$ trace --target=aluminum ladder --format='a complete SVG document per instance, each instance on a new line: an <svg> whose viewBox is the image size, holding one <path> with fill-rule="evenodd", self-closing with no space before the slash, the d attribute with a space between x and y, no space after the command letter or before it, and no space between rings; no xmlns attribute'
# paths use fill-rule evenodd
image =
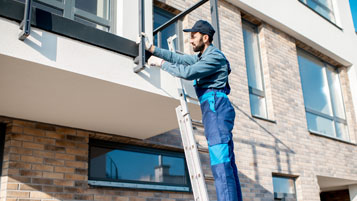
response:
<svg viewBox="0 0 357 201"><path fill-rule="evenodd" d="M203 172L196 141L194 137L191 115L190 114L188 108L187 98L189 98L185 92L181 78L176 78L177 83L180 102L180 105L176 108L176 112L180 130L183 145L187 164L188 168L195 201L209 201L207 189ZM178 36L175 34L167 39L169 50L173 52L176 52L174 41Z"/></svg>

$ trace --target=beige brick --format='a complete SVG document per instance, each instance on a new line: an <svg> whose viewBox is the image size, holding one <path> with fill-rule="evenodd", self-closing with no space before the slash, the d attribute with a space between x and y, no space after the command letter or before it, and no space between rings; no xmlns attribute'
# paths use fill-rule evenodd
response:
<svg viewBox="0 0 357 201"><path fill-rule="evenodd" d="M41 157L49 158L53 158L55 154L56 153L46 151L34 150L32 155L35 156L39 157L43 158Z"/></svg>
<svg viewBox="0 0 357 201"><path fill-rule="evenodd" d="M32 166L32 170L38 170L42 171L53 172L54 168L53 166L41 164L33 164Z"/></svg>
<svg viewBox="0 0 357 201"><path fill-rule="evenodd" d="M32 152L34 152L30 149L28 149L20 147L9 147L9 153L12 153L24 155L32 155Z"/></svg>
<svg viewBox="0 0 357 201"><path fill-rule="evenodd" d="M56 132L60 133L69 134L76 135L76 130L71 128L57 127L56 128Z"/></svg>
<svg viewBox="0 0 357 201"><path fill-rule="evenodd" d="M57 167L59 166L55 167L55 172L64 173L74 173L75 172L75 168L63 167Z"/></svg>
<svg viewBox="0 0 357 201"><path fill-rule="evenodd" d="M31 128L27 127L25 127L23 132L26 134L37 136L45 136L45 131L38 129Z"/></svg>
<svg viewBox="0 0 357 201"><path fill-rule="evenodd" d="M43 161L43 159L38 157L30 156L26 156L22 155L21 158L21 160L25 162L38 163L42 163Z"/></svg>
<svg viewBox="0 0 357 201"><path fill-rule="evenodd" d="M87 168L87 164L86 162L70 161L65 161L65 166L71 167L82 168Z"/></svg>
<svg viewBox="0 0 357 201"><path fill-rule="evenodd" d="M27 184L20 184L20 190L25 191L42 191L42 187L41 185Z"/></svg>
<svg viewBox="0 0 357 201"><path fill-rule="evenodd" d="M31 168L31 164L19 161L13 162L15 161L10 161L9 164L9 168L13 168L14 170L14 168L19 169L29 169Z"/></svg>
<svg viewBox="0 0 357 201"><path fill-rule="evenodd" d="M55 156L56 159L69 160L70 160L74 161L76 157L75 156L75 155L68 154L56 153Z"/></svg>
<svg viewBox="0 0 357 201"><path fill-rule="evenodd" d="M41 192L35 191L31 192L30 193L30 197L32 198L36 198L47 199L52 198L52 194L48 193Z"/></svg>
<svg viewBox="0 0 357 201"><path fill-rule="evenodd" d="M20 191L7 191L7 197L11 198L15 197L16 198L28 198L30 194L30 192Z"/></svg>
<svg viewBox="0 0 357 201"><path fill-rule="evenodd" d="M35 137L34 140L35 143L46 144L50 144L54 145L55 143L55 139L47 138L39 137Z"/></svg>
<svg viewBox="0 0 357 201"><path fill-rule="evenodd" d="M52 165L63 166L65 164L63 160L52 159L50 158L45 158L44 161L45 164Z"/></svg>
<svg viewBox="0 0 357 201"><path fill-rule="evenodd" d="M55 180L53 181L54 185L59 186L74 186L74 181L66 180Z"/></svg>
<svg viewBox="0 0 357 201"><path fill-rule="evenodd" d="M31 181L32 179L31 183L34 184L39 184L52 185L53 183L53 179L45 178L32 178Z"/></svg>
<svg viewBox="0 0 357 201"><path fill-rule="evenodd" d="M44 145L42 144L33 143L29 142L23 142L23 147L26 148L41 150L45 149L44 148Z"/></svg>
<svg viewBox="0 0 357 201"><path fill-rule="evenodd" d="M58 179L62 179L64 178L64 174L62 173L55 173L43 172L43 177L46 178Z"/></svg>
<svg viewBox="0 0 357 201"><path fill-rule="evenodd" d="M65 139L65 135L60 133L53 132L47 131L46 134L47 137L55 139Z"/></svg>
<svg viewBox="0 0 357 201"><path fill-rule="evenodd" d="M71 174L66 174L65 177L65 179L76 180L86 180L87 178L87 176L85 175Z"/></svg>
<svg viewBox="0 0 357 201"><path fill-rule="evenodd" d="M13 132L16 133L11 135L11 139L15 140L26 141L31 141L32 143L33 139L33 136L20 133Z"/></svg>
<svg viewBox="0 0 357 201"><path fill-rule="evenodd" d="M38 171L24 170L20 170L20 174L21 176L36 177L40 177L42 176L42 172Z"/></svg>
<svg viewBox="0 0 357 201"><path fill-rule="evenodd" d="M8 189L6 190L18 190L19 186L19 184L12 184L8 183L6 188Z"/></svg>
<svg viewBox="0 0 357 201"><path fill-rule="evenodd" d="M71 154L85 156L89 155L88 154L88 150L80 149L78 149L66 148L66 153Z"/></svg>
<svg viewBox="0 0 357 201"><path fill-rule="evenodd" d="M63 187L51 186L43 186L42 191L45 192L63 192Z"/></svg>

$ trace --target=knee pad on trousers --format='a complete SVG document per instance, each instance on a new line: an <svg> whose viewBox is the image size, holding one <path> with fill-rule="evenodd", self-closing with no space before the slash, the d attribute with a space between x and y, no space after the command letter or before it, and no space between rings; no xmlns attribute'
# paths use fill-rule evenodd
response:
<svg viewBox="0 0 357 201"><path fill-rule="evenodd" d="M230 162L230 157L228 144L215 144L217 145L209 146L210 161L211 159L211 166L227 162Z"/></svg>

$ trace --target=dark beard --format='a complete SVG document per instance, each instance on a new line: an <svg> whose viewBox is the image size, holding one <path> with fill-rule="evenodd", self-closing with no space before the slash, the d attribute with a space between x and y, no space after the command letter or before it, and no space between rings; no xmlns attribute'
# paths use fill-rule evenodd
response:
<svg viewBox="0 0 357 201"><path fill-rule="evenodd" d="M201 37L199 44L195 47L193 47L193 51L195 52L199 52L203 50L205 46L205 45L202 38Z"/></svg>

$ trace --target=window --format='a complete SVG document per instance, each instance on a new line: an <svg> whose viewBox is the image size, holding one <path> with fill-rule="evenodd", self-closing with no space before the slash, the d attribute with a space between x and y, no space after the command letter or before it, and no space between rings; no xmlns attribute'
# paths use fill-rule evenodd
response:
<svg viewBox="0 0 357 201"><path fill-rule="evenodd" d="M184 154L179 152L166 151L158 149L154 149L115 143L107 142L96 140L90 140L89 184L94 185L108 186L130 188L136 188L160 190L187 191L190 191L190 186L188 174L185 161Z"/></svg>
<svg viewBox="0 0 357 201"><path fill-rule="evenodd" d="M67 18L71 19L89 26L97 28L104 31L110 31L111 25L111 9L110 11L111 5L111 0L69 0L71 1L65 0L33 0L33 6ZM26 0L18 0L24 2Z"/></svg>
<svg viewBox="0 0 357 201"><path fill-rule="evenodd" d="M315 11L325 18L334 23L336 22L335 17L333 10L332 0L299 0Z"/></svg>
<svg viewBox="0 0 357 201"><path fill-rule="evenodd" d="M339 77L337 69L311 55L299 49L298 54L298 59L303 92L308 128L310 132L316 133L348 141L349 139L343 99Z"/></svg>
<svg viewBox="0 0 357 201"><path fill-rule="evenodd" d="M250 104L252 115L258 117L267 118L267 110L265 93L264 84L261 61L259 45L259 41L257 33L257 27L247 22L243 23L243 32L245 53L245 57L247 70L248 82L249 90Z"/></svg>
<svg viewBox="0 0 357 201"><path fill-rule="evenodd" d="M175 22L160 32L157 33L154 37L154 45L161 48L168 49L167 39L171 36L177 34L178 38L176 39L174 45L175 43L176 50L180 50L179 41L180 35L181 34L177 31L181 29L179 27L180 23L179 22ZM157 7L154 7L154 30L168 21L173 17L175 16L175 15L167 11Z"/></svg>
<svg viewBox="0 0 357 201"><path fill-rule="evenodd" d="M273 180L274 196L274 201L296 201L296 193L295 182L295 178L279 176L273 176Z"/></svg>
<svg viewBox="0 0 357 201"><path fill-rule="evenodd" d="M1 181L2 174L3 157L4 152L5 136L5 132L6 128L5 124L0 124L0 179ZM1 182L0 183L0 190L1 188Z"/></svg>

